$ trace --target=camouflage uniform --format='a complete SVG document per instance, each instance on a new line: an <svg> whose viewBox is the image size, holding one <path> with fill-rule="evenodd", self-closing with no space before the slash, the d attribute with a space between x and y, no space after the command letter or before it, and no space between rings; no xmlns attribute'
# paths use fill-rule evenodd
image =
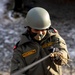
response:
<svg viewBox="0 0 75 75"><path fill-rule="evenodd" d="M67 58L65 59L63 60L67 63L68 55L68 53L65 41L64 40L58 33L59 32L54 32L54 30L51 32L50 30L45 37L41 42L37 42L31 39L31 38L28 32L24 32L26 33L22 34L21 41L18 43L17 48L14 49L13 57L11 61L11 73L15 73L14 72L19 70L20 69L21 69L26 66L33 63L33 62L37 61L42 58L53 52L53 48L57 48L59 53L60 52L61 52L63 56L63 57ZM48 58L42 62L31 68L25 72L19 75L62 75L62 69L61 67L64 62L63 61L59 59L59 60L55 58L55 61L54 58L48 57L50 58ZM53 44L51 43L54 42Z"/></svg>

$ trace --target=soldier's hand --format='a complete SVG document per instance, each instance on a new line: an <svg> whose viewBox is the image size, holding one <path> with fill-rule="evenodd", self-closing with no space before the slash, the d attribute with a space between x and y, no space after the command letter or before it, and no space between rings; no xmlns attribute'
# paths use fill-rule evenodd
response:
<svg viewBox="0 0 75 75"><path fill-rule="evenodd" d="M62 53L60 52L52 52L54 53L50 53L50 57L62 57Z"/></svg>

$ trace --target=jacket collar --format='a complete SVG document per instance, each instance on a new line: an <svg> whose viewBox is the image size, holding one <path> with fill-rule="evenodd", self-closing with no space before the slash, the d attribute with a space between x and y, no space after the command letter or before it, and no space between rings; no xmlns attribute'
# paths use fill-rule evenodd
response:
<svg viewBox="0 0 75 75"><path fill-rule="evenodd" d="M19 43L19 45L22 45L23 44L31 41L31 39L28 34L28 32L25 32L25 33L21 35L21 39Z"/></svg>

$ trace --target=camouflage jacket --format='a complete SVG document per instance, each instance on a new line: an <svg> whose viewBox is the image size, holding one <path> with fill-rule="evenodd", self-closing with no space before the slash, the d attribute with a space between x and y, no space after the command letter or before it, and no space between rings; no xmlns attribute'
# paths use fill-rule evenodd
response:
<svg viewBox="0 0 75 75"><path fill-rule="evenodd" d="M58 33L59 32L51 32L50 30L43 40L39 43L31 39L29 34L27 33L29 32L24 33L21 38L20 42L18 43L17 48L14 49L13 57L11 61L11 73L13 73L23 68L24 67L29 65L36 61L37 61L47 55L53 52L53 48L56 48L54 49L58 48L58 52L61 52L63 56L65 59L62 59L66 62L65 63L61 60L62 61L56 60L58 61L53 60L53 58L49 57L51 58L48 58L42 62L31 68L25 72L24 72L21 74L19 75L62 75L62 68L61 68L63 63L66 64L67 62L66 58L67 60L69 56L68 57L68 52L66 44L64 40Z"/></svg>

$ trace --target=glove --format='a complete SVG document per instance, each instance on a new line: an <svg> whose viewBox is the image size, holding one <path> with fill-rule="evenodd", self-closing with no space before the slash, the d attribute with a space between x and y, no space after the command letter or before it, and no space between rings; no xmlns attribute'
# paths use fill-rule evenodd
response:
<svg viewBox="0 0 75 75"><path fill-rule="evenodd" d="M62 53L60 52L52 52L54 53L50 53L50 57L59 57L57 56L61 57L62 55Z"/></svg>
<svg viewBox="0 0 75 75"><path fill-rule="evenodd" d="M53 48L53 51L50 55L50 57L56 57L58 59L61 55L62 57L62 54L59 50L58 48Z"/></svg>
<svg viewBox="0 0 75 75"><path fill-rule="evenodd" d="M55 63L59 65L61 65L62 59L62 53L58 52L54 52L50 54L50 56Z"/></svg>

